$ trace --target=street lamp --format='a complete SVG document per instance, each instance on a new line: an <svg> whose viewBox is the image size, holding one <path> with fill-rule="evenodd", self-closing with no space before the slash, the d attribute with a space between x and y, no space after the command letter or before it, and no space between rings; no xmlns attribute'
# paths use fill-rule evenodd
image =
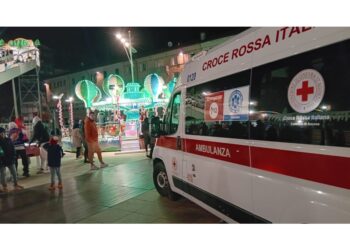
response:
<svg viewBox="0 0 350 250"><path fill-rule="evenodd" d="M73 129L74 120L73 113L73 104L74 98L72 97L70 97L64 101L69 102L69 107L70 123L70 128Z"/></svg>
<svg viewBox="0 0 350 250"><path fill-rule="evenodd" d="M122 42L124 49L126 53L131 66L131 72L132 82L134 82L133 59L132 55L133 53L137 53L137 51L136 49L132 47L131 38L131 33L129 29L128 33L129 39L127 42L126 40L120 33L116 34L116 38Z"/></svg>
<svg viewBox="0 0 350 250"><path fill-rule="evenodd" d="M48 83L44 83L46 95L46 100L48 104L51 99L51 95L50 86Z"/></svg>

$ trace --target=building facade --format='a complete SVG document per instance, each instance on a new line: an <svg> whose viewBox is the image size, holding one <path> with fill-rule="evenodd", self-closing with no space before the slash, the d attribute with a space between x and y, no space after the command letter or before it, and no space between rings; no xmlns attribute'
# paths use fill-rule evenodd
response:
<svg viewBox="0 0 350 250"><path fill-rule="evenodd" d="M74 120L82 119L86 114L86 110L82 101L77 98L75 94L75 87L78 82L82 80L89 80L93 82L98 86L102 87L103 80L111 74L116 74L121 76L124 80L127 83L131 82L131 70L129 60L112 64L93 68L86 70L50 78L45 80L46 92L47 100L53 108L55 103L52 97L56 95L64 94L62 98L63 108L62 106L64 121L67 125L69 118L69 103L63 101L70 97L74 98L73 108ZM147 56L139 58L134 58L134 76L135 82L139 83L143 89L143 82L146 76L152 73L155 73L162 77L166 83L179 75L183 68L184 64L190 60L192 56L204 50L208 50L213 47L229 39L231 37L225 37L190 45L185 47L173 49L168 51Z"/></svg>

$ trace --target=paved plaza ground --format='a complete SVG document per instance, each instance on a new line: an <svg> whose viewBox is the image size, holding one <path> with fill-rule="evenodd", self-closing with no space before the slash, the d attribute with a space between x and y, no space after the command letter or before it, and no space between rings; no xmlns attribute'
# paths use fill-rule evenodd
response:
<svg viewBox="0 0 350 250"><path fill-rule="evenodd" d="M121 154L123 153L103 153L105 161L111 166L106 168L93 171L90 170L89 164L84 164L81 159L76 160L74 154L67 153L62 162L63 190L52 192L48 190L50 179L50 174L36 174L37 168L34 158L30 167L31 178L20 178L19 183L26 188L20 191L11 191L7 194L0 194L0 223L133 223L219 223L219 219L186 199L182 198L177 201L171 201L159 195L155 189L152 178L152 161L146 157L144 152ZM19 165L19 175L22 175L22 167Z"/></svg>

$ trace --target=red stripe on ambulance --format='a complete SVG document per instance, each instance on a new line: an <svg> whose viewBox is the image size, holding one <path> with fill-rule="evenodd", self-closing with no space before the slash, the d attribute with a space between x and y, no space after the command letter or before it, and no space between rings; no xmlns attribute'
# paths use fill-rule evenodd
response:
<svg viewBox="0 0 350 250"><path fill-rule="evenodd" d="M253 168L298 178L317 182L343 188L350 189L350 158L346 157L334 156L274 149L258 147L251 147L251 163ZM189 139L183 139L183 143L185 143L184 152L224 161L249 167L249 147L241 145ZM161 136L157 141L157 146L168 148L176 150L176 138L172 137L165 137Z"/></svg>
<svg viewBox="0 0 350 250"><path fill-rule="evenodd" d="M276 173L326 184L348 189L350 189L350 158L344 157L326 155L307 153L257 147L251 147L252 165L255 168Z"/></svg>

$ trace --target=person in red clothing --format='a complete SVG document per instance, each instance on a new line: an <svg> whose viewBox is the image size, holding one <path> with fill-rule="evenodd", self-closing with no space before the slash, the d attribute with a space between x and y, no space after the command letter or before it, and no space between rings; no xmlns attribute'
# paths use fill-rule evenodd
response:
<svg viewBox="0 0 350 250"><path fill-rule="evenodd" d="M91 170L95 170L99 168L93 163L93 156L95 152L97 153L100 164L100 168L103 168L109 166L103 162L101 151L98 141L98 132L95 120L95 117L94 112L90 111L88 115L85 119L84 124L85 139L87 143L88 147L88 156L91 166Z"/></svg>

